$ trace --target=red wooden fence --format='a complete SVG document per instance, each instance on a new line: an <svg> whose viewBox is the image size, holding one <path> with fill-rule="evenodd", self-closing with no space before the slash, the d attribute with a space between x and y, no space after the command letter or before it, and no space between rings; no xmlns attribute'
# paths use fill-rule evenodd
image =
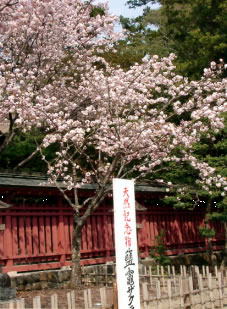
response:
<svg viewBox="0 0 227 309"><path fill-rule="evenodd" d="M0 226L2 227L0 231L0 264L3 268L3 272L14 271L20 272L36 270L53 269L71 265L72 215L72 209L63 203L63 199L56 196L50 196L42 198L22 198L12 202L14 205L11 209L0 212ZM198 227L204 223L204 210L199 208L193 211L179 210L158 206L156 202L152 198L147 200L146 205L147 210L142 212L137 212L137 222L140 223L142 228L138 231L138 244L141 258L149 256L149 250L154 244L154 237L159 234L161 229L165 229L165 242L167 250L167 254L191 253L205 250L205 242L198 232ZM111 201L107 200L88 220L82 232L81 247L81 265L91 264L104 263L110 261L114 261L114 230L113 215ZM216 230L216 235L213 241L214 248L219 248L223 245L224 237L223 227L219 224L214 226ZM144 199L138 200L142 204ZM10 197L8 193L8 201Z"/></svg>

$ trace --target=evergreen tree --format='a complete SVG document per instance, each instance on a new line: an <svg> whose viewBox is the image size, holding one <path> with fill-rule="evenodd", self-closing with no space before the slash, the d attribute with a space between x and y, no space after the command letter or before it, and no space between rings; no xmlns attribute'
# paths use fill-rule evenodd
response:
<svg viewBox="0 0 227 309"><path fill-rule="evenodd" d="M222 58L226 63L227 57L227 34L226 30L227 26L227 1L219 0L203 0L205 1L196 0L192 1L188 0L162 0L158 1L138 0L131 0L127 2L131 7L141 6L150 3L157 3L161 4L160 13L162 17L159 27L158 34L161 38L163 43L170 50L175 52L177 56L176 64L179 72L186 74L190 77L197 78L201 75L204 67L208 67L211 61L218 61ZM143 16L144 22L148 25L154 23L154 16L159 11L147 10Z"/></svg>

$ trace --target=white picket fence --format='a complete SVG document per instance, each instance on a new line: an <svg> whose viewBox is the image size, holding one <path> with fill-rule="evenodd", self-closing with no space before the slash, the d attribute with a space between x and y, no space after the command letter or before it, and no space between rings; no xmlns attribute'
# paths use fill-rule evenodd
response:
<svg viewBox="0 0 227 309"><path fill-rule="evenodd" d="M151 283L146 282L142 283L142 295L141 300L144 309L189 309L223 308L227 303L227 280L225 271L219 271L215 268L215 273L211 274L208 267L203 269L201 274L198 267L194 267L193 271L188 275L184 266L180 275L175 275L174 272L170 275L161 274L160 277L156 278L149 276Z"/></svg>
<svg viewBox="0 0 227 309"><path fill-rule="evenodd" d="M217 269L217 267L211 272L208 266L200 268L195 266L188 269L184 266L180 266L180 270L177 274L175 267L158 267L155 269L152 267L140 267L141 305L141 309L209 309L221 309L227 306L227 278L225 269ZM113 305L114 293L113 288L107 287L101 287L99 290L99 300L93 298L93 290L88 288L83 291L84 305L79 305L75 295L75 291L71 291L65 294L67 307L62 308L59 304L58 297L56 293L51 296L50 307L42 306L42 300L40 296L36 296L33 300L33 309L95 309L99 308L103 309L107 309L111 308L118 309L116 305ZM18 300L0 304L0 309L27 309L24 298Z"/></svg>
<svg viewBox="0 0 227 309"><path fill-rule="evenodd" d="M104 309L108 309L112 308L112 301L113 297L111 297L111 304L107 303L107 287L103 287L99 289L100 293L100 302L93 303L91 289L87 289L83 291L84 293L84 306L82 307L77 305L77 301L75 297L75 291L68 292L66 293L67 303L67 309L92 309L96 308ZM2 303L0 303L0 308L3 309L43 309L47 307L42 307L42 300L40 296L37 296L33 298L33 307L31 308L26 307L24 298L15 300L12 300L8 302ZM55 294L51 295L50 306L51 307L47 309L64 309L59 306L58 301L58 297L57 293L53 293ZM66 307L63 308L66 309Z"/></svg>

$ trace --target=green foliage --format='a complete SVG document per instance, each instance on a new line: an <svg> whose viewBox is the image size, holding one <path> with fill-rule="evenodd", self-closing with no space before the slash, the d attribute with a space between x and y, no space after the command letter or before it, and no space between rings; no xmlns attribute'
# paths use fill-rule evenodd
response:
<svg viewBox="0 0 227 309"><path fill-rule="evenodd" d="M192 210L195 206L195 204L193 200L193 193L195 192L187 192L187 193L180 195L182 194L178 194L167 196L165 197L164 201L166 205L168 205L172 206L177 209L184 208L190 209Z"/></svg>
<svg viewBox="0 0 227 309"><path fill-rule="evenodd" d="M202 237L207 238L211 238L215 236L215 230L211 228L203 226L199 226L199 233Z"/></svg>
<svg viewBox="0 0 227 309"><path fill-rule="evenodd" d="M42 143L43 136L42 132L37 130L32 131L34 132L28 133L23 133L22 131L18 131L11 142L9 143L8 147L3 150L0 154L0 163L1 161L0 171L4 172L4 170L11 171L21 162L30 156L36 149L38 144ZM17 170L20 172L31 172L46 173L47 169L46 164L41 158L40 154L38 153L33 157L24 165ZM44 155L49 158L53 158L54 150L56 153L57 145L54 145L45 150Z"/></svg>
<svg viewBox="0 0 227 309"><path fill-rule="evenodd" d="M198 171L194 169L186 162L180 164L174 163L166 163L164 167L163 171L157 173L157 177L163 178L166 183L170 181L173 185L170 194L165 197L165 204L172 205L176 208L187 208L192 209L198 206L202 207L206 206L209 213L209 220L218 220L225 221L225 213L227 213L227 198L221 195L222 191L214 184L210 192L205 190L195 181L198 176ZM227 114L224 114L225 122L225 127L217 133L210 131L211 139L203 138L199 143L195 144L192 150L197 159L208 163L212 167L216 169L218 176L227 177ZM185 187L185 189L182 193L177 191L179 187ZM208 207L208 201L210 201L211 207ZM214 216L210 215L214 212Z"/></svg>
<svg viewBox="0 0 227 309"><path fill-rule="evenodd" d="M193 78L201 76L204 67L207 67L211 61L219 61L220 58L226 60L227 35L223 27L226 28L227 18L226 20L227 8L227 4L220 0L213 1L209 0L202 1L198 0L191 1L187 0L183 1L175 0L165 0L160 1L163 6L163 14L167 17L165 26L168 28L168 35L172 40L178 57L177 64L180 72L186 72Z"/></svg>
<svg viewBox="0 0 227 309"><path fill-rule="evenodd" d="M90 15L90 17L94 17L99 16L97 15L103 16L105 12L103 8L96 6L98 7L94 7L91 12Z"/></svg>
<svg viewBox="0 0 227 309"><path fill-rule="evenodd" d="M145 10L143 16L143 23L148 27L155 24L158 28L157 35L162 46L158 55L162 54L163 48L169 52L174 52L177 56L176 65L179 72L187 75L192 78L199 78L203 72L203 68L208 67L211 61L218 61L223 58L226 63L227 59L227 1L219 0L214 1L210 0L193 0L195 1L187 0L183 1L179 0L162 0L158 1L146 0L130 0L126 3L131 7L142 6L151 3L158 3L162 6L157 10Z"/></svg>
<svg viewBox="0 0 227 309"><path fill-rule="evenodd" d="M121 16L120 20L122 28L127 31L126 37L118 42L115 47L116 51L115 53L111 52L108 52L104 55L106 60L113 65L120 65L123 69L127 69L136 63L140 63L143 58L149 55L167 56L171 51L165 43L159 33L154 27L150 27L149 21L148 23L146 19L148 13L153 16L153 20L152 25L159 28L160 11L158 10L151 11L150 9L146 9L143 16L132 19Z"/></svg>
<svg viewBox="0 0 227 309"><path fill-rule="evenodd" d="M166 230L162 229L159 234L154 237L154 241L155 245L151 248L150 252L150 256L155 260L157 264L162 265L169 265L170 263L170 258L165 255L166 249L164 242L165 232L165 231Z"/></svg>
<svg viewBox="0 0 227 309"><path fill-rule="evenodd" d="M227 210L226 212L227 204L227 200L225 197L225 201L226 205L225 203L226 209L225 207L224 211L220 212L216 212L212 213L209 215L207 215L208 218L213 221L227 222Z"/></svg>
<svg viewBox="0 0 227 309"><path fill-rule="evenodd" d="M134 8L136 7L145 5L151 2L152 3L156 3L159 1L153 0L128 0L127 3L128 4L130 8Z"/></svg>

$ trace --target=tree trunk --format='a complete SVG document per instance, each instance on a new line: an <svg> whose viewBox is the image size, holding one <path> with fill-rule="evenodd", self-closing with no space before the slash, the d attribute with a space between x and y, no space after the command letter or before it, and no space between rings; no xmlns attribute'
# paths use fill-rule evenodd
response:
<svg viewBox="0 0 227 309"><path fill-rule="evenodd" d="M79 217L74 212L73 228L72 247L72 264L71 283L71 287L77 287L82 285L82 275L80 263L80 255L81 243L82 227L80 223L79 225Z"/></svg>
<svg viewBox="0 0 227 309"><path fill-rule="evenodd" d="M213 262L212 255L213 257L213 248L212 241L210 237L207 237L205 241L206 243L207 250L208 256L208 261L210 266L213 267L214 267ZM207 210L207 214L211 214L211 198L208 199ZM206 215L205 218L205 227L209 229L210 228L209 221Z"/></svg>
<svg viewBox="0 0 227 309"><path fill-rule="evenodd" d="M208 238L207 241L207 248L209 265L212 267L214 267L213 263L214 264L212 256L213 256L213 247L211 238Z"/></svg>

